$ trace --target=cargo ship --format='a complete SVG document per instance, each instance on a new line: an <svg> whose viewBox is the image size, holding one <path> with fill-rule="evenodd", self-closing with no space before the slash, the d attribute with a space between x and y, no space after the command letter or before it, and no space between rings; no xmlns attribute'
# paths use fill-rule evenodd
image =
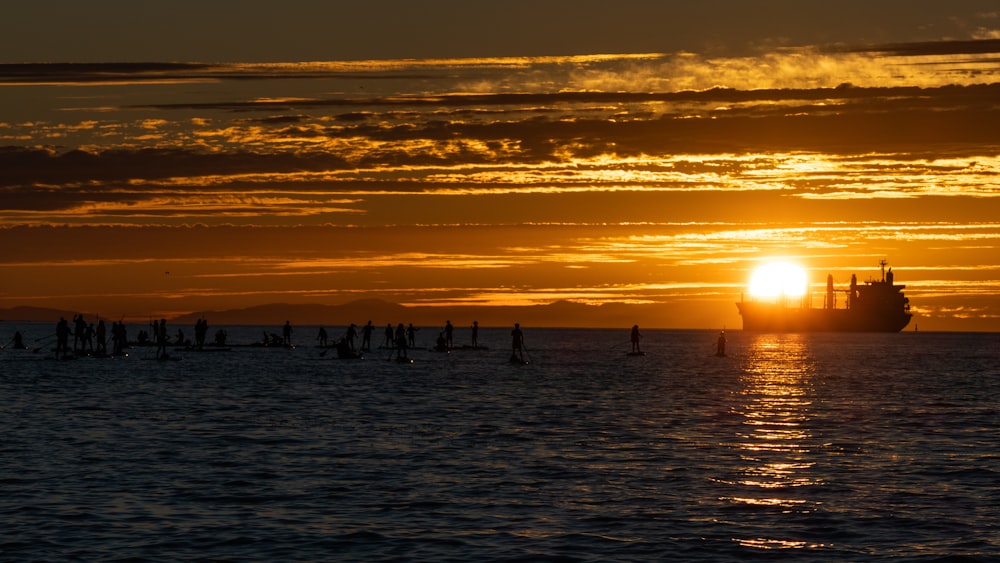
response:
<svg viewBox="0 0 1000 563"><path fill-rule="evenodd" d="M887 262L883 259L880 263L882 275L880 280L870 280L859 286L856 275L852 274L849 290L835 290L832 275L828 275L826 293L823 308L814 308L808 302L808 295L794 303L789 303L785 297L774 300L747 300L743 298L736 304L743 321L743 329L747 331L776 332L899 332L908 324L912 316L908 300L902 292L906 285L895 285L892 269L886 270ZM839 308L836 297L838 293L845 293L844 306Z"/></svg>

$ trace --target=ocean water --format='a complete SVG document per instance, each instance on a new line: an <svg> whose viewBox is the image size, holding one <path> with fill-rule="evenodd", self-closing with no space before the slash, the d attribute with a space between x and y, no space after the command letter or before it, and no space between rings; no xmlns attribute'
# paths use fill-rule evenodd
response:
<svg viewBox="0 0 1000 563"><path fill-rule="evenodd" d="M437 329L422 329L412 365L387 361L388 351L375 349L362 360L339 360L315 347L314 328L299 328L296 349L239 347L212 353L170 351L178 361L154 362L152 348L131 348L128 358L54 360L50 325L22 325L28 350L0 350L0 560L420 561L699 561L768 560L890 561L990 561L1000 557L1000 334L941 333L772 335L730 331L727 357L714 357L714 331L644 331L644 357L628 357L628 330L524 329L529 365L508 364L509 329L483 329L480 340L489 350L428 351ZM230 328L230 343L253 343L266 328ZM467 333L457 330L456 344L468 343ZM7 339L15 326L6 322L0 329Z"/></svg>

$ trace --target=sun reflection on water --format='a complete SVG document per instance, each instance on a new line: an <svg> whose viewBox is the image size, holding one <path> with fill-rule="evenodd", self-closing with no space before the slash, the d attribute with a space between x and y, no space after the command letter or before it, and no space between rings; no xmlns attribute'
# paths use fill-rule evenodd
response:
<svg viewBox="0 0 1000 563"><path fill-rule="evenodd" d="M802 335L762 335L755 336L748 346L742 370L738 402L733 410L743 418L732 446L739 453L740 465L733 483L740 492L722 500L738 506L771 511L781 515L803 515L815 511L815 504L805 497L803 488L822 484L811 470L814 465L812 447L813 431L810 424L814 388L813 377L815 369L807 337ZM762 549L795 549L811 547L809 543L785 538L758 538L733 538L742 545Z"/></svg>

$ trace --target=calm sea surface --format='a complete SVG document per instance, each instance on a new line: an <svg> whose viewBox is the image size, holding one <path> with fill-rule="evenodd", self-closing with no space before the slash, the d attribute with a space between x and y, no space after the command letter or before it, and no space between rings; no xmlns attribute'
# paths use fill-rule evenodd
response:
<svg viewBox="0 0 1000 563"><path fill-rule="evenodd" d="M509 329L483 329L480 340L489 350L428 351L437 329L421 330L412 365L387 361L388 352L376 349L361 360L338 360L316 347L315 327L298 328L296 349L240 347L214 352L170 351L179 361L156 362L153 348L131 348L127 358L55 360L51 351L54 325L0 325L5 342L20 328L30 350L0 350L0 560L520 561L783 560L877 561L994 560L1000 553L1000 334L937 333L776 335L729 332L728 357L714 357L715 332L645 330L645 357L628 357L628 331L524 329L530 364L508 364ZM230 344L248 344L261 338L262 328L230 328ZM455 344L468 343L467 330L458 329Z"/></svg>

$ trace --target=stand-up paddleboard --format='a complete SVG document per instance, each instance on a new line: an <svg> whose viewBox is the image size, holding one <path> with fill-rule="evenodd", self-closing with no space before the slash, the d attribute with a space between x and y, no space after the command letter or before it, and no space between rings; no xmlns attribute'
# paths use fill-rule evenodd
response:
<svg viewBox="0 0 1000 563"><path fill-rule="evenodd" d="M144 360L153 361L163 362L170 361L180 361L181 357L164 354L163 356L159 357L143 358Z"/></svg>
<svg viewBox="0 0 1000 563"><path fill-rule="evenodd" d="M635 352L627 352L626 355L636 357L640 356L644 356L647 354L644 352L639 351Z"/></svg>
<svg viewBox="0 0 1000 563"><path fill-rule="evenodd" d="M360 360L364 359L364 355L360 353L343 354L339 353L331 357L332 359L341 360Z"/></svg>
<svg viewBox="0 0 1000 563"><path fill-rule="evenodd" d="M511 364L518 365L528 365L529 362L515 355L511 355L509 359L509 363Z"/></svg>

